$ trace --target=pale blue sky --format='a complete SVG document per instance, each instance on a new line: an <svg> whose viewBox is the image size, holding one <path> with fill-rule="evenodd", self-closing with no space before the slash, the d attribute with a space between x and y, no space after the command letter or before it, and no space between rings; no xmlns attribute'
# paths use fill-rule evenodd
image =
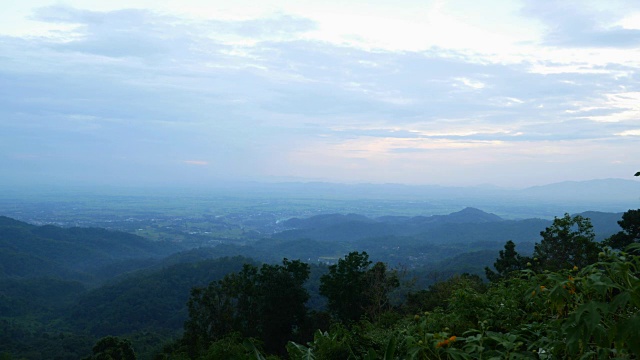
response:
<svg viewBox="0 0 640 360"><path fill-rule="evenodd" d="M200 185L220 180L284 180L458 185L491 184L516 187L595 178L631 178L640 165L640 1L473 1L161 1L18 0L5 2L0 17L0 166L3 172L0 184Z"/></svg>

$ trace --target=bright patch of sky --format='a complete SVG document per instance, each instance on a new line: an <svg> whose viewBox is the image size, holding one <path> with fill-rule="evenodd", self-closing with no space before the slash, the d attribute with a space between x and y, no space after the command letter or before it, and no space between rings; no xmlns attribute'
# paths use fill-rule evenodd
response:
<svg viewBox="0 0 640 360"><path fill-rule="evenodd" d="M554 1L550 0L490 1L453 0L351 1L249 1L24 0L5 3L0 16L0 161L4 183L53 183L194 185L223 180L282 180L463 185L488 183L517 187L562 181L615 177L628 178L640 168L640 3L633 1Z"/></svg>

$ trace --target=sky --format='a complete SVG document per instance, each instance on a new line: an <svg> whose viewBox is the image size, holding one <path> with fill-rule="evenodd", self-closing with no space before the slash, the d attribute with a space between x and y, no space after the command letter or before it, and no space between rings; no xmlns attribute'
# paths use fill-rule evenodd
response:
<svg viewBox="0 0 640 360"><path fill-rule="evenodd" d="M1 0L0 31L0 185L73 185L194 186L226 181L322 181L346 183L391 183L465 186L483 184L518 187L603 178L631 178L640 168L640 7L639 1L469 0L324 1L116 0Z"/></svg>

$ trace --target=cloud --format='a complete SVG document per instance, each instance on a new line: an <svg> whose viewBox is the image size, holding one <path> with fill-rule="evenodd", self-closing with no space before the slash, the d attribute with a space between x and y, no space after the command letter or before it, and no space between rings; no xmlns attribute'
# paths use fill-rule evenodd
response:
<svg viewBox="0 0 640 360"><path fill-rule="evenodd" d="M270 18L256 19L240 21L213 21L209 23L216 29L223 30L227 32L233 32L239 35L247 38L264 40L269 39L279 39L286 38L288 41L293 36L302 34L317 29L317 24L312 20L285 14L280 14Z"/></svg>
<svg viewBox="0 0 640 360"><path fill-rule="evenodd" d="M453 167L458 162L499 163L542 161L544 156L565 156L572 145L585 148L584 157L598 157L624 151L636 139L640 86L638 68L623 49L613 57L576 59L585 48L551 49L547 46L530 48L516 61L499 61L490 56L462 49L435 47L422 51L393 51L320 41L310 35L323 29L316 20L280 13L260 18L238 20L188 19L151 10L130 9L102 11L55 6L37 10L34 20L69 25L52 36L0 37L0 151L13 154L47 154L49 160L72 174L75 162L99 174L107 171L138 171L140 180L160 175L168 179L189 165L203 178L281 175L363 180L382 172L378 179L400 182L410 178L411 165L422 162ZM560 21L549 2L527 8L549 24ZM581 21L589 25L594 17L588 10L559 32L571 35ZM619 17L611 15L603 23L614 23ZM98 163L110 164L102 170Z"/></svg>
<svg viewBox="0 0 640 360"><path fill-rule="evenodd" d="M59 41L49 44L56 49L113 57L142 57L146 58L170 55L184 51L194 44L194 39L190 37L183 25L174 17L159 15L147 10L130 9L102 12L77 9L67 6L58 5L36 9L33 19L45 22L71 24L76 26Z"/></svg>
<svg viewBox="0 0 640 360"><path fill-rule="evenodd" d="M605 98L587 107L590 111L598 110L603 113L599 114L590 114L585 117L597 122L620 122L631 121L635 122L640 121L640 92L627 92L621 93L605 94Z"/></svg>
<svg viewBox="0 0 640 360"><path fill-rule="evenodd" d="M84 10L62 5L56 5L37 9L33 17L34 20L57 24L70 24L75 26L63 39L55 44L57 48L112 57L139 57L148 58L159 57L182 58L191 53L200 51L210 54L214 52L237 55L243 53L239 49L244 45L252 45L258 41L290 39L294 34L302 34L316 28L315 23L308 19L282 14L269 18L234 21L214 20L194 22L167 15L161 15L153 11L140 9L127 9L104 12Z"/></svg>
<svg viewBox="0 0 640 360"><path fill-rule="evenodd" d="M618 4L612 2L605 8L601 7L602 3L597 1L564 1L542 0L528 0L523 10L524 15L536 17L547 26L547 32L544 38L545 44L561 47L583 47L630 48L640 45L640 29L625 28L618 23L631 10L640 11L640 7L637 3L630 1L623 1Z"/></svg>
<svg viewBox="0 0 640 360"><path fill-rule="evenodd" d="M486 86L483 82L467 78L461 77L459 78L455 78L456 82L457 81L464 86L476 90L482 89Z"/></svg>
<svg viewBox="0 0 640 360"><path fill-rule="evenodd" d="M209 162L201 160L185 160L182 162L189 165L200 166L205 166L209 165Z"/></svg>
<svg viewBox="0 0 640 360"><path fill-rule="evenodd" d="M626 130L622 132L616 134L616 135L621 136L640 136L640 129L633 129L629 130Z"/></svg>

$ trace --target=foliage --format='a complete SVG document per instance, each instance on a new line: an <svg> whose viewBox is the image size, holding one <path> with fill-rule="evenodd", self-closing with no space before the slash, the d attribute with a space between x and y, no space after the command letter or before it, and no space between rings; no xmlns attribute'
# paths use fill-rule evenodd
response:
<svg viewBox="0 0 640 360"><path fill-rule="evenodd" d="M572 217L567 213L561 218L555 218L552 225L540 233L543 239L540 243L536 243L533 256L540 261L542 268L550 270L557 270L569 268L574 266L583 267L597 261L597 255L600 250L600 245L594 241L595 237L592 225L588 218L584 218L579 215Z"/></svg>
<svg viewBox="0 0 640 360"><path fill-rule="evenodd" d="M605 244L615 249L622 249L631 244L640 242L640 209L635 210L629 210L624 213L621 220L618 223L622 230L605 240Z"/></svg>
<svg viewBox="0 0 640 360"><path fill-rule="evenodd" d="M331 334L318 330L315 335L313 341L306 346L292 342L287 345L287 350L289 358L293 360L311 360L352 359L356 356L351 348L352 338L351 333L342 327L337 327L332 330Z"/></svg>
<svg viewBox="0 0 640 360"><path fill-rule="evenodd" d="M190 289L222 278L230 272L238 271L246 263L252 263L250 259L239 257L206 260L192 263L178 264L153 272L138 273L123 279L119 282L107 285L89 292L78 298L76 303L65 317L67 322L75 328L99 337L110 335L124 335L135 331L174 332L181 330L187 317L187 304Z"/></svg>
<svg viewBox="0 0 640 360"><path fill-rule="evenodd" d="M266 264L262 266L258 280L259 288L258 297L259 301L257 306L259 319L258 327L262 333L260 339L264 341L266 350L272 352L281 351L294 334L294 329L302 326L306 319L307 312L306 303L309 298L308 293L304 286L310 272L308 264L297 261L290 261L283 259L283 266Z"/></svg>
<svg viewBox="0 0 640 360"><path fill-rule="evenodd" d="M328 309L339 319L344 322L355 321L359 320L365 313L365 309L369 304L365 294L367 289L367 282L366 273L372 262L370 261L367 253L351 252L342 259L339 259L337 264L329 266L329 273L322 276L321 279L320 294L324 296L328 299Z"/></svg>
<svg viewBox="0 0 640 360"><path fill-rule="evenodd" d="M391 307L389 295L392 291L400 286L400 282L398 274L396 270L388 271L385 263L380 262L376 262L373 267L368 270L366 274L366 283L367 287L365 291L365 296L367 299L367 306L364 308L366 317L373 320L378 320L383 313Z"/></svg>
<svg viewBox="0 0 640 360"><path fill-rule="evenodd" d="M523 257L515 251L515 244L512 240L508 240L503 249L499 253L499 257L494 264L495 272L488 267L485 267L485 276L491 281L496 281L507 277L515 271L526 269L526 264L532 260L527 257Z"/></svg>
<svg viewBox="0 0 640 360"><path fill-rule="evenodd" d="M256 340L242 337L239 333L235 332L226 335L218 340L212 342L206 350L197 355L197 357L189 357L185 354L179 353L157 355L156 359L182 359L195 358L201 360L216 360L220 359L231 360L266 360L262 353L255 344Z"/></svg>
<svg viewBox="0 0 640 360"><path fill-rule="evenodd" d="M134 274L82 295L86 291L80 282L44 279L7 279L0 281L0 352L27 359L44 358L76 359L89 355L96 336L109 335L127 336L106 341L92 356L120 348L127 342L140 355L139 342L162 342L174 335L173 331L189 316L183 337L157 358L186 359L263 359L267 353L274 359L279 355L294 359L519 358L637 358L639 351L634 336L640 332L639 245L635 244L622 251L606 249L594 255L592 233L587 219L565 216L541 233L543 241L535 247L541 260L522 271L524 260L508 242L494 265L499 277L487 285L476 275L463 274L437 283L409 295L405 307L391 307L388 294L398 287L398 274L382 262L372 263L366 253L351 253L331 266L317 269L313 286L308 284L310 266L299 261L284 260L280 265L267 264L259 266L245 258L212 260L168 267L159 271ZM334 316L334 324L329 328L329 315L320 311L308 312L310 287L327 296L327 306ZM620 225L627 235L632 234L635 220L623 218ZM80 338L68 332L50 329L65 329L88 335ZM58 229L39 229L54 238ZM152 331L157 329L167 330L162 337ZM69 305L73 309L65 316L60 315ZM147 357L156 346L146 346ZM316 311L324 304L315 300ZM197 285L189 298L188 288Z"/></svg>
<svg viewBox="0 0 640 360"><path fill-rule="evenodd" d="M289 358L295 360L306 360L311 359L322 360L345 359L365 359L369 360L382 359L396 359L395 355L398 348L396 336L390 336L389 330L381 328L377 325L364 320L352 325L351 329L347 329L344 325L336 324L328 331L316 331L313 340L304 345L292 342L287 345L287 350Z"/></svg>
<svg viewBox="0 0 640 360"><path fill-rule="evenodd" d="M264 264L260 269L247 263L240 272L227 275L221 280L212 282L205 288L193 288L188 302L189 318L185 324L185 332L181 342L193 356L208 348L210 344L234 332L238 332L245 337L255 337L264 342L266 350L270 352L282 352L287 341L296 335L294 329L303 325L306 317L305 303L308 299L308 294L303 285L309 275L309 266L299 261L291 261L284 259L281 265Z"/></svg>
<svg viewBox="0 0 640 360"><path fill-rule="evenodd" d="M356 321L365 316L371 319L376 318L389 307L389 293L400 285L397 273L387 271L385 263L378 262L372 267L367 253L351 252L342 259L338 259L338 264L329 266L329 273L321 276L320 294L328 298L328 309L341 321L347 323Z"/></svg>
<svg viewBox="0 0 640 360"><path fill-rule="evenodd" d="M640 257L628 253L635 249L640 249L640 244L634 244L623 253L605 249L599 256L600 260L583 268L573 267L556 271L523 270L511 278L491 283L484 293L472 288L460 286L452 290L444 306L414 315L387 329L375 325L355 327L348 331L341 327L334 327L328 332L319 332L311 343L304 345L290 343L288 349L291 359L326 359L325 352L332 350L342 359L369 359L373 353L380 359L387 343L393 347L394 357L402 359L560 359L613 358L634 359L640 356L640 343L636 342L640 329Z"/></svg>
<svg viewBox="0 0 640 360"><path fill-rule="evenodd" d="M117 337L108 336L99 340L92 349L92 355L85 360L135 360L136 356L133 349L130 341L125 339L121 339Z"/></svg>
<svg viewBox="0 0 640 360"><path fill-rule="evenodd" d="M600 261L578 271L577 267L559 272L547 272L534 275L538 287L531 287L531 299L539 306L544 305L539 314L553 323L554 331L559 335L552 347L548 346L549 352L561 357L565 356L576 357L589 356L601 358L608 357L628 357L632 354L636 356L640 355L640 346L637 342L636 334L640 333L640 257L622 253L617 253L606 249L599 254ZM640 247L634 244L629 250Z"/></svg>
<svg viewBox="0 0 640 360"><path fill-rule="evenodd" d="M75 280L94 284L102 280L100 274L103 267L110 266L112 271L111 276L133 269L129 266L134 263L134 268L140 268L147 264L146 260L165 256L180 249L176 245L165 242L156 242L131 234L98 228L63 228L51 225L37 226L0 216L0 273L0 277L4 276L22 278L45 277L61 277L67 280ZM124 269L114 266L125 260L138 260Z"/></svg>
<svg viewBox="0 0 640 360"><path fill-rule="evenodd" d="M464 273L460 275L455 275L446 280L430 285L428 289L422 290L408 294L405 307L408 312L412 312L431 311L438 307L447 307L453 293L460 289L472 289L477 292L481 293L486 291L486 286L483 281L478 275L473 275Z"/></svg>
<svg viewBox="0 0 640 360"><path fill-rule="evenodd" d="M0 320L0 353L5 352L12 355L16 359L42 359L46 358L66 360L76 360L84 357L91 353L92 346L96 343L96 339L85 335L59 332L51 332L46 328L36 323L24 321L6 320Z"/></svg>

